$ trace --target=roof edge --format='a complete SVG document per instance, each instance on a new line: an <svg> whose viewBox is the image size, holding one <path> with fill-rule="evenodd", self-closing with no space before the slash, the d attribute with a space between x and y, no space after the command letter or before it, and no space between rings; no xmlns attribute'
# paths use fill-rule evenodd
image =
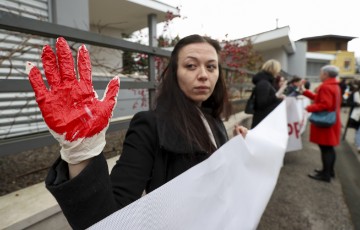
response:
<svg viewBox="0 0 360 230"><path fill-rule="evenodd" d="M327 38L334 38L343 39L349 41L350 41L358 37L346 36L331 34L327 34L329 35L324 35L309 37L302 38L297 41L305 41L318 39Z"/></svg>

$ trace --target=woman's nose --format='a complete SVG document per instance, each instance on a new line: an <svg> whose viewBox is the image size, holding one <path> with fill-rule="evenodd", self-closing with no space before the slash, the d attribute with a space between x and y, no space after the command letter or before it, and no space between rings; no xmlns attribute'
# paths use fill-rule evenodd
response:
<svg viewBox="0 0 360 230"><path fill-rule="evenodd" d="M200 71L198 76L199 80L207 80L208 78L208 74L207 70L205 66L202 66L199 71Z"/></svg>

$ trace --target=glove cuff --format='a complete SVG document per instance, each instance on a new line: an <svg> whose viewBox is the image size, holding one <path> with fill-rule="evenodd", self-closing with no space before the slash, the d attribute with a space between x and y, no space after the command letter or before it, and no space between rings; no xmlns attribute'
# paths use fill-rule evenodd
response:
<svg viewBox="0 0 360 230"><path fill-rule="evenodd" d="M50 131L59 142L61 147L60 154L63 160L70 164L77 164L83 161L96 156L100 154L103 150L106 144L105 136L106 130L106 129L97 134L91 137L84 138L80 138L75 141L70 142L64 139L65 135L60 135L52 131Z"/></svg>

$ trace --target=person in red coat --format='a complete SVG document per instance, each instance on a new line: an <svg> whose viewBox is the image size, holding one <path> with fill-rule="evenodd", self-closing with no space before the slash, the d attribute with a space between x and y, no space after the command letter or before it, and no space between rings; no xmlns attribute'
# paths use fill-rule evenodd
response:
<svg viewBox="0 0 360 230"><path fill-rule="evenodd" d="M307 112L336 111L336 123L330 127L319 127L313 124L310 125L310 142L318 144L321 152L322 168L321 170L315 170L315 174L309 174L309 177L316 180L330 182L331 177L335 177L334 168L336 156L334 147L340 143L341 127L340 113L341 95L338 81L336 78L340 70L336 66L328 65L322 67L320 73L320 79L322 83L317 89L315 94L309 90L303 91L303 95L313 100L312 104L306 107Z"/></svg>

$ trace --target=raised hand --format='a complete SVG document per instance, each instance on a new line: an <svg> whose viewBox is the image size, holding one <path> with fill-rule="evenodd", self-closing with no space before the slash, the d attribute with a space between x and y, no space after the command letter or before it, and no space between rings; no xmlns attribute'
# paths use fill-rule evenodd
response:
<svg viewBox="0 0 360 230"><path fill-rule="evenodd" d="M35 93L36 100L42 113L43 117L51 132L60 143L62 147L61 154L62 158L68 162L76 164L100 153L105 145L105 133L107 128L117 101L117 96L119 89L119 78L115 77L110 81L106 89L103 99L99 100L93 88L92 81L90 55L84 44L79 48L77 58L77 67L79 79L77 79L75 70L74 61L69 47L65 39L60 37L56 43L56 55L48 44L43 48L42 59L44 69L49 88L45 86L39 69L34 66L30 63L26 63L30 82Z"/></svg>

